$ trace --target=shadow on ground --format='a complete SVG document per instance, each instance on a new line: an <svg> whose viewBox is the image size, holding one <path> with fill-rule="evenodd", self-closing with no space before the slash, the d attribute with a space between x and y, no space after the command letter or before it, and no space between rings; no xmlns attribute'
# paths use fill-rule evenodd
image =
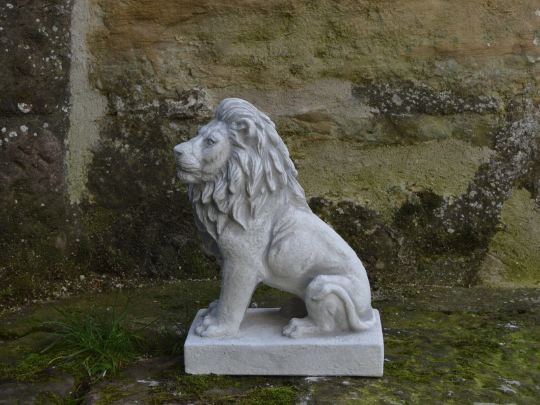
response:
<svg viewBox="0 0 540 405"><path fill-rule="evenodd" d="M219 296L219 281L187 281L141 288L122 292L122 297L131 297L130 316L151 324L147 337L152 343L137 363L126 366L118 373L93 381L83 374L70 375L56 360L39 353L50 341L50 325L44 322L60 319L60 315L52 305L82 313L92 307L104 314L111 310L116 296L115 292L83 295L40 305L17 308L0 314L0 404L239 404L243 405L340 404L537 404L540 397L540 289L497 290L478 288L442 288L416 287L382 288L375 292L373 306L381 312L385 344L385 375L381 378L341 377L267 377L191 376L184 373L181 349L165 338L188 327L192 315ZM288 295L277 290L261 287L253 296L252 307L276 307L285 301Z"/></svg>

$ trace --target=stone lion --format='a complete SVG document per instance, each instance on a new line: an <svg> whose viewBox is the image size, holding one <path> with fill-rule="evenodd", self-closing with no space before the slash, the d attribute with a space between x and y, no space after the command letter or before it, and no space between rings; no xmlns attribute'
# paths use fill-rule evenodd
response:
<svg viewBox="0 0 540 405"><path fill-rule="evenodd" d="M332 228L312 213L306 201L303 189L296 179L297 173L284 143L276 131L274 123L251 104L241 99L230 98L222 101L218 107L213 121L201 128L196 137L174 147L179 180L189 184L189 194L195 213L195 218L206 251L214 255L222 267L222 282L220 298L210 305L196 331L201 337L215 337L237 333L254 291L259 282L292 293L304 301L307 317L293 318L283 330L283 335L293 338L308 335L331 333L335 331L364 331L376 324L371 305L370 285L364 267L354 251Z"/></svg>

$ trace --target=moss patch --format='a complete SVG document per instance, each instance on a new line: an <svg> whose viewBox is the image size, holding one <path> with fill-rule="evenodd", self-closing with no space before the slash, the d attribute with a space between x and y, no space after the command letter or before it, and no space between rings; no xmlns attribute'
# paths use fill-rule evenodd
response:
<svg viewBox="0 0 540 405"><path fill-rule="evenodd" d="M540 374L540 369L536 360L540 354L540 343L538 331L538 315L531 317L522 317L516 314L487 314L402 311L396 312L396 308L392 311L382 311L385 345L385 375L380 379L369 379L356 377L328 379L313 384L315 395L318 401L340 404L398 404L418 404L431 403L458 404L474 402L485 403L507 403L534 404L538 394L537 379Z"/></svg>
<svg viewBox="0 0 540 405"><path fill-rule="evenodd" d="M294 379L283 377L261 377L255 376L249 377L206 375L188 375L182 372L172 372L173 381L168 381L162 386L154 387L146 399L153 404L162 404L175 401L181 398L190 402L200 404L208 404L213 403L223 405L239 404L244 405L290 405L294 404L300 390L294 383ZM166 372L160 377L168 380L172 374Z"/></svg>
<svg viewBox="0 0 540 405"><path fill-rule="evenodd" d="M395 287L380 285L374 296L373 305L381 314L385 344L385 375L381 378L343 377L316 378L244 376L190 375L183 373L182 357L161 357L140 362L125 371L124 376L105 377L103 382L91 386L87 397L103 405L117 401L145 401L155 404L178 403L229 405L235 404L250 405L266 404L287 405L295 403L368 404L427 404L440 402L451 405L460 405L469 402L535 405L539 396L540 366L537 360L540 355L540 289L436 288L402 285ZM139 305L132 308L134 316L179 316L185 312L185 305L193 312L200 306L207 306L219 293L219 282L184 282L148 287L139 292ZM11 363L9 376L3 373L3 378L39 381L38 377L46 375L41 368L55 365L28 348L21 347L26 356L26 363ZM114 301L114 293L103 294L62 301L65 306L78 311L93 305L105 312ZM37 311L21 310L14 315L26 327L49 318L54 312L46 312L46 305ZM276 306L285 295L274 289L260 287L254 295L259 306ZM77 381L73 398L82 396L81 384ZM0 323L6 324L14 319L2 314ZM150 387L139 380L151 380L159 385ZM19 378L14 373L14 365L19 366ZM32 343L20 338L21 346ZM41 399L53 399L45 395ZM59 398L65 402L71 398Z"/></svg>
<svg viewBox="0 0 540 405"><path fill-rule="evenodd" d="M42 382L51 380L52 376L44 373L45 370L51 367L51 364L56 357L50 354L46 355L42 355L38 353L33 353L23 349L22 353L26 355L23 359L15 361L14 363L9 365L3 362L0 362L0 380L5 378L23 382Z"/></svg>
<svg viewBox="0 0 540 405"><path fill-rule="evenodd" d="M540 215L530 194L526 189L515 189L512 196L505 204L501 212L503 227L496 235L490 244L487 258L480 272L480 276L486 284L497 286L504 286L515 287L531 285L540 285L540 272L539 268L540 256Z"/></svg>
<svg viewBox="0 0 540 405"><path fill-rule="evenodd" d="M225 388L232 385L232 378L228 376L212 375L190 375L183 373L179 373L174 376L179 390L189 393L201 393L216 387Z"/></svg>
<svg viewBox="0 0 540 405"><path fill-rule="evenodd" d="M55 394L51 393L38 393L35 397L35 404L38 405L46 405L48 404L63 405L66 403L65 402Z"/></svg>
<svg viewBox="0 0 540 405"><path fill-rule="evenodd" d="M105 405L114 403L114 402L123 398L128 397L135 394L135 392L125 392L121 390L116 386L111 384L112 385L105 385L100 391L100 399L94 405Z"/></svg>
<svg viewBox="0 0 540 405"><path fill-rule="evenodd" d="M388 219L407 197L407 187L412 186L429 188L441 196L448 195L456 196L466 191L480 165L488 160L492 153L489 148L472 146L460 140L450 139L445 141L409 146L398 146L367 149L362 149L358 145L339 141L315 142L304 146L305 158L299 161L300 165L298 178L308 196L325 196L329 198L348 198L381 212Z"/></svg>
<svg viewBox="0 0 540 405"><path fill-rule="evenodd" d="M245 398L240 399L236 404L243 405L293 405L298 390L293 386L289 387L265 387L252 389L247 392Z"/></svg>

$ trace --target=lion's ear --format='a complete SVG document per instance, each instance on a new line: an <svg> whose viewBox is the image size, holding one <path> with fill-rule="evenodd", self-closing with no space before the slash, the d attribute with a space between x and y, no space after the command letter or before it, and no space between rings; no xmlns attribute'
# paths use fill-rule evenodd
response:
<svg viewBox="0 0 540 405"><path fill-rule="evenodd" d="M258 154L261 155L264 148L264 137L260 130L254 121L248 118L242 118L236 122L235 128L248 143L252 143Z"/></svg>
<svg viewBox="0 0 540 405"><path fill-rule="evenodd" d="M256 130L256 126L254 122L250 119L246 118L244 118L237 121L235 126L237 130L239 133L247 138L252 138Z"/></svg>

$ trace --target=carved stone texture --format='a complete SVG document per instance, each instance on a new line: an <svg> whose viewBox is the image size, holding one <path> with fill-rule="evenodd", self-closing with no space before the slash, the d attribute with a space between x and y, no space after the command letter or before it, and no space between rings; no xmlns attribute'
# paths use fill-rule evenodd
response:
<svg viewBox="0 0 540 405"><path fill-rule="evenodd" d="M292 293L304 301L308 315L303 318L292 318L282 331L284 336L295 338L304 336L369 330L378 323L371 306L370 286L364 267L355 253L335 231L313 213L307 204L302 187L296 180L297 172L289 156L287 148L278 134L272 121L247 101L231 98L222 101L217 109L215 119L200 130L198 136L175 147L174 151L180 180L190 184L189 193L195 212L195 220L207 251L215 256L222 267L222 285L220 299L211 304L194 331L203 338L237 334L255 288L261 283Z"/></svg>
<svg viewBox="0 0 540 405"><path fill-rule="evenodd" d="M0 152L0 200L13 203L19 202L24 199L27 204L29 199L33 200L37 207L45 203L41 200L52 192L63 193L63 155L60 143L52 133L43 129L32 129L24 128L24 130L14 131L7 131L2 133Z"/></svg>
<svg viewBox="0 0 540 405"><path fill-rule="evenodd" d="M378 311L373 309L374 316L377 320L376 325L368 331L360 333L337 332L331 335L311 336L298 339L290 339L280 334L281 330L288 320L280 314L278 309L255 309L251 308L247 310L239 334L215 339L206 339L196 335L194 330L197 323L202 320L202 310L198 313L188 334L184 348L185 371L190 374L263 375L299 375L304 376L341 375L368 376L377 377L382 376L384 363L384 348L382 331Z"/></svg>

